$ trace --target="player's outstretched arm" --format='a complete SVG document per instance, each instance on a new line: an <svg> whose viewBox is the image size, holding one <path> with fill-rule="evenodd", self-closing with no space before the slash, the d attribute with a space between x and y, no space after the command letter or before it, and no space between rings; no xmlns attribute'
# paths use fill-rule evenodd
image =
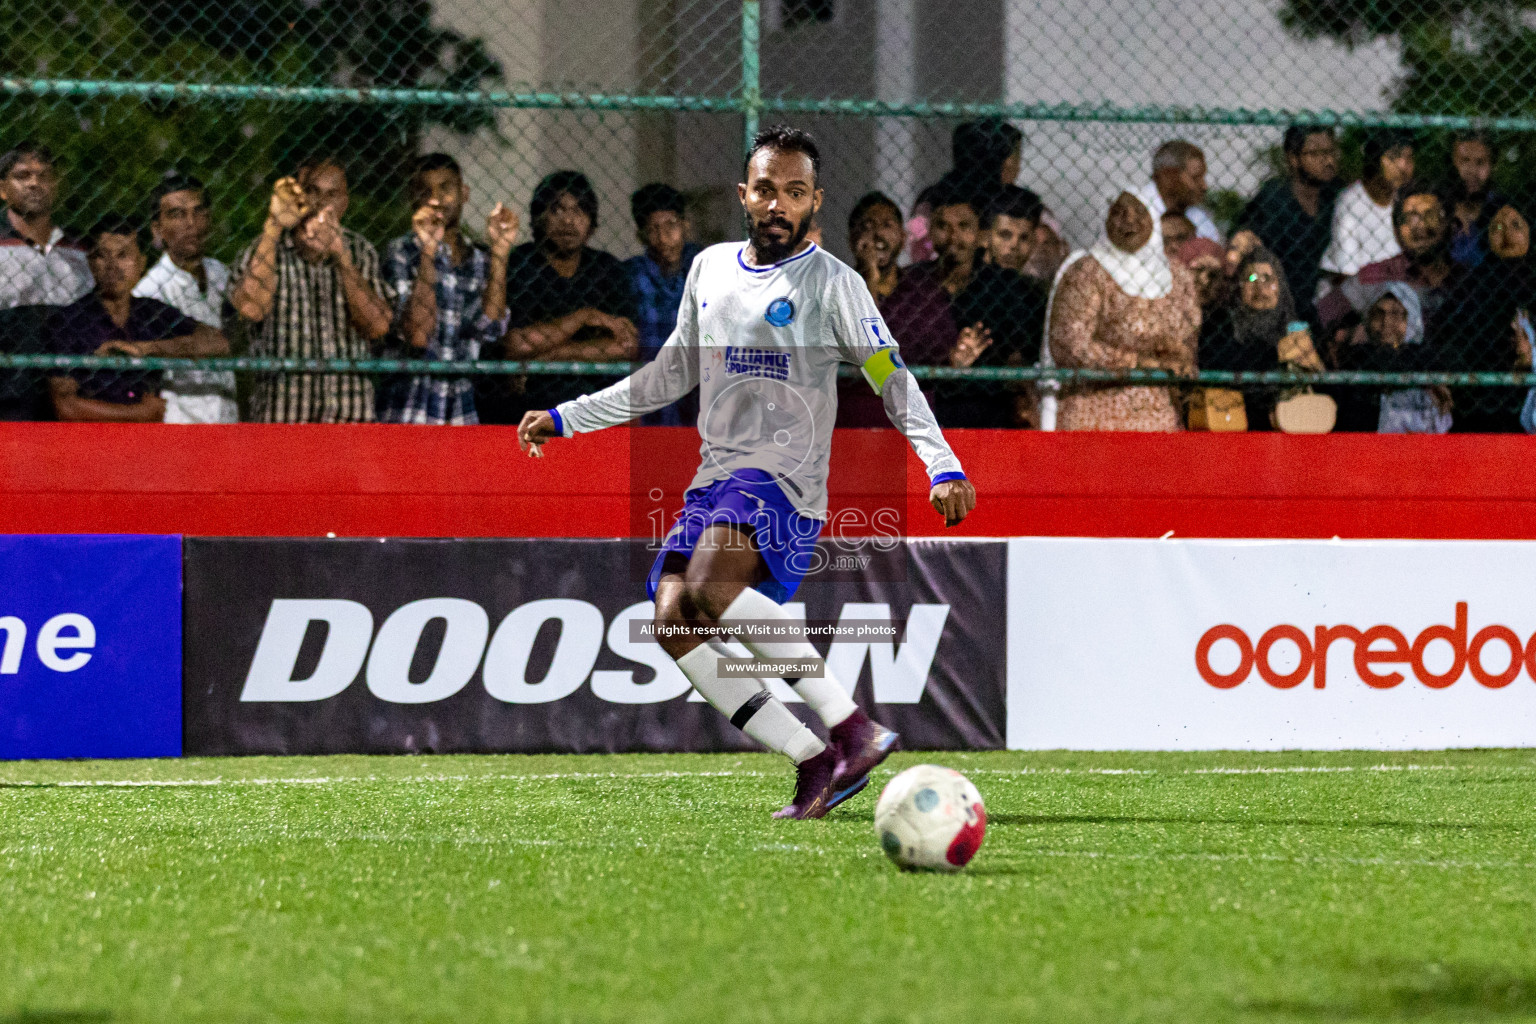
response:
<svg viewBox="0 0 1536 1024"><path fill-rule="evenodd" d="M872 384L878 384L888 417L894 426L906 436L914 451L924 463L931 480L930 503L945 519L946 527L955 527L975 508L977 501L976 491L947 442L916 380L893 352L886 350L875 354L865 365L865 374Z"/></svg>
<svg viewBox="0 0 1536 1024"><path fill-rule="evenodd" d="M518 441L522 451L535 458L542 457L542 445L557 435L555 421L549 412L544 410L528 410L518 426Z"/></svg>

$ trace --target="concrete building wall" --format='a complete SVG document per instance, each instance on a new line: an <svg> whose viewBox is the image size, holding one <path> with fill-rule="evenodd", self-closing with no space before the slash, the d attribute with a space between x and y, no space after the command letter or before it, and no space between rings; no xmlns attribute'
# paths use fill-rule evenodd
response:
<svg viewBox="0 0 1536 1024"><path fill-rule="evenodd" d="M526 205L539 178L556 169L581 169L592 181L602 201L594 245L627 255L636 249L626 198L640 182L642 155L637 115L584 111L500 111L496 129L467 137L443 130L433 132L427 144L453 154L463 165L473 196L466 218L478 227L498 200L515 205L524 221L524 241L531 237ZM530 87L632 92L639 86L638 49L642 0L494 0L435 0L437 21L467 35L483 37L491 54L502 62L507 84L514 89Z"/></svg>
<svg viewBox="0 0 1536 1024"><path fill-rule="evenodd" d="M1382 108L1400 68L1390 41L1350 51L1328 42L1302 42L1285 35L1268 0L1185 0L1156 6L1131 0L835 0L832 21L785 29L776 15L783 0L763 0L762 78L765 95L915 100L1200 105L1356 109ZM523 212L538 177L559 167L577 167L591 176L604 201L597 242L624 256L637 250L627 209L628 192L645 180L669 180L688 193L698 233L706 242L741 236L735 186L740 174L741 118L715 114L626 114L507 111L498 118L498 131L467 139L438 131L429 142L461 157L475 194L470 215L479 221L497 199L512 199ZM739 2L731 0L435 0L440 22L484 39L514 85L728 95L739 84ZM1021 122L1029 139L1020 183L1039 190L1078 244L1093 240L1101 215L1102 194L1121 184L1145 180L1154 146L1172 137L1188 137L1208 150L1211 186L1251 193L1266 172L1265 150L1278 142L1279 129L1232 127ZM828 202L821 219L830 249L846 256L846 212L863 191L880 188L908 209L919 191L948 168L951 122L900 118L794 117L823 141Z"/></svg>
<svg viewBox="0 0 1536 1024"><path fill-rule="evenodd" d="M1352 51L1328 41L1300 41L1283 32L1273 4L1260 0L1190 0L1154 5L1127 0L1043 0L1037 3L1010 2L1007 6L1005 96L1009 102L1139 105L1146 104L1253 108L1378 110L1386 107L1390 86L1402 71L1393 43L1384 41ZM1100 229L1108 191L1149 178L1151 153L1161 142L1183 136L1207 151L1209 186L1251 194L1269 173L1265 150L1279 144L1281 129L1213 126L1021 123L1029 137L1020 183L1036 188L1064 221L1074 243L1090 244Z"/></svg>

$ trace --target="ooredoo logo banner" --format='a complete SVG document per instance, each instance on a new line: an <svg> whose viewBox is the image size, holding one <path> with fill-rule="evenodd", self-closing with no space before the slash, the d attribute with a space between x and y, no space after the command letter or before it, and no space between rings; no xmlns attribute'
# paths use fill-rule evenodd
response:
<svg viewBox="0 0 1536 1024"><path fill-rule="evenodd" d="M1388 749L1536 745L1536 586L1536 542L1230 541L1029 539L1010 541L1009 745L1018 748L1135 749Z"/></svg>
<svg viewBox="0 0 1536 1024"><path fill-rule="evenodd" d="M181 539L170 536L0 536L0 758L127 757L177 756L181 751Z"/></svg>

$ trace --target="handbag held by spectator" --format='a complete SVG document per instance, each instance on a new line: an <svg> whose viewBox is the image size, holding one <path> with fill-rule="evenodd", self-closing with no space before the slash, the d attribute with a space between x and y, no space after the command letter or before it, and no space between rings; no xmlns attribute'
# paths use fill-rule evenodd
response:
<svg viewBox="0 0 1536 1024"><path fill-rule="evenodd" d="M1337 418L1337 404L1331 396L1315 393L1309 387L1278 400L1271 414L1271 424L1276 430L1291 434L1325 434L1333 431Z"/></svg>
<svg viewBox="0 0 1536 1024"><path fill-rule="evenodd" d="M1217 387L1193 388L1187 399L1188 407L1187 422L1188 430L1218 432L1243 432L1248 430L1248 421L1243 393L1237 390Z"/></svg>

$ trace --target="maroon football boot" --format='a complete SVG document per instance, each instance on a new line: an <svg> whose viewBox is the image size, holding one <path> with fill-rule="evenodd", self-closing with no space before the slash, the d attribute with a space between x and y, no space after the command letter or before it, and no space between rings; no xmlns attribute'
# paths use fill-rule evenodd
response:
<svg viewBox="0 0 1536 1024"><path fill-rule="evenodd" d="M830 729L831 743L830 749L836 751L838 762L832 785L832 794L827 805L828 811L855 795L868 785L870 772L884 760L898 746L899 735L869 718L863 711L857 709L846 720Z"/></svg>
<svg viewBox="0 0 1536 1024"><path fill-rule="evenodd" d="M830 745L820 753L798 764L794 802L774 813L773 818L804 819L817 819L823 817L831 806L829 802L832 795L833 779L838 763L838 756Z"/></svg>

